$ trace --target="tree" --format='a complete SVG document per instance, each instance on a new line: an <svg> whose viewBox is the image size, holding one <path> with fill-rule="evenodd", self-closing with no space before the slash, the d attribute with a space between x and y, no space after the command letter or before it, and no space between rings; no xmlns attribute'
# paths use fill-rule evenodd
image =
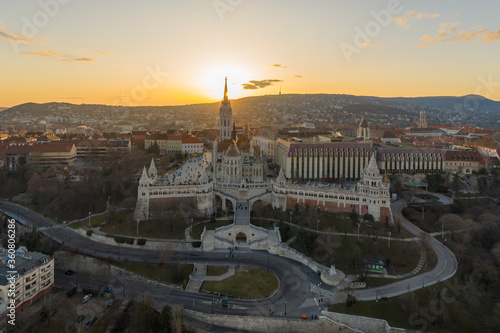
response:
<svg viewBox="0 0 500 333"><path fill-rule="evenodd" d="M148 154L152 154L159 155L160 153L160 149L158 144L156 140L150 147L146 150Z"/></svg>

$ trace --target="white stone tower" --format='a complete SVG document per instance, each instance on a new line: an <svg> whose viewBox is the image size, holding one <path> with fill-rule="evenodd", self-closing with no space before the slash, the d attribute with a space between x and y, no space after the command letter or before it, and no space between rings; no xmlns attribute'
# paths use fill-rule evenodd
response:
<svg viewBox="0 0 500 333"><path fill-rule="evenodd" d="M224 96L221 105L219 113L220 119L220 123L219 127L220 129L219 140L222 141L231 139L232 112L231 104L228 98L227 79L226 76L225 81Z"/></svg>

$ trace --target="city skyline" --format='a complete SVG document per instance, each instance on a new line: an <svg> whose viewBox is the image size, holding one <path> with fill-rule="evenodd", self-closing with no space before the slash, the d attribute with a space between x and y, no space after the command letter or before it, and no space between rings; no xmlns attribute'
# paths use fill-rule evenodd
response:
<svg viewBox="0 0 500 333"><path fill-rule="evenodd" d="M146 5L129 1L117 9L118 2L77 1L47 0L19 4L12 2L0 4L0 51L3 55L1 106L8 107L27 102L68 102L78 104L151 105L176 105L219 101L221 97L220 86L227 75L230 98L282 93L330 93L395 97L481 95L494 100L500 100L499 73L495 60L500 48L500 29L494 15L500 8L499 3L481 2L481 6L462 1L449 1L437 4L429 2L417 3L406 1L339 3L320 1L309 3L216 0L203 2L189 1L178 3L167 1L150 1Z"/></svg>

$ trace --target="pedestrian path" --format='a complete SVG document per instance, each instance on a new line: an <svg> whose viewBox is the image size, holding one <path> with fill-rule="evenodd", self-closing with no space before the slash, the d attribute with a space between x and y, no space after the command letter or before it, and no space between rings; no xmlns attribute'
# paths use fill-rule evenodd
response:
<svg viewBox="0 0 500 333"><path fill-rule="evenodd" d="M193 273L190 275L190 279L185 289L188 291L198 292L200 289L204 281L222 281L234 275L235 273L235 267L230 267L227 272L219 276L206 276L207 264L195 264L193 269Z"/></svg>

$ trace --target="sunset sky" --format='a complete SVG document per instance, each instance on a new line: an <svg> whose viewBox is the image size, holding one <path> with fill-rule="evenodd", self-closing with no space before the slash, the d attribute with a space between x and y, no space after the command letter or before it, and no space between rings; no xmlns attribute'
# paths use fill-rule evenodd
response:
<svg viewBox="0 0 500 333"><path fill-rule="evenodd" d="M2 0L0 4L0 106L7 107L27 102L58 102L130 105L174 105L216 101L222 98L224 76L228 76L229 98L278 93L281 85L282 93L335 93L382 96L422 96L479 94L500 101L500 1L407 1L339 1L327 0L305 1L275 0L84 0Z"/></svg>

